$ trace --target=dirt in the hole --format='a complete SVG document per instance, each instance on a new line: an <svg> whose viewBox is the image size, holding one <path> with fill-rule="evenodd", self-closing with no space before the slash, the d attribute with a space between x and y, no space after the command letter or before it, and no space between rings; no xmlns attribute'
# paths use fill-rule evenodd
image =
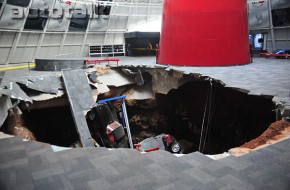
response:
<svg viewBox="0 0 290 190"><path fill-rule="evenodd" d="M27 140L36 140L36 138L34 134L29 129L25 127L24 122L22 117L21 112L18 107L14 108L9 110L9 114L5 121L5 122L1 128L1 131L7 134L20 137Z"/></svg>
<svg viewBox="0 0 290 190"><path fill-rule="evenodd" d="M247 148L254 149L260 146L265 144L270 140L279 140L278 135L282 134L282 131L290 127L290 122L279 120L281 121L277 121L271 124L269 128L258 137L242 145L241 148Z"/></svg>

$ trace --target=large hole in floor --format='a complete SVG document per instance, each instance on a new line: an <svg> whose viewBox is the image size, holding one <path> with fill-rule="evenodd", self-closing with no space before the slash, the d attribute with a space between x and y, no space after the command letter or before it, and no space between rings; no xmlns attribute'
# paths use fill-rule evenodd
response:
<svg viewBox="0 0 290 190"><path fill-rule="evenodd" d="M147 138L156 136L163 133L167 133L175 137L182 145L186 153L197 151L207 154L216 154L225 152L232 148L240 146L262 134L275 120L275 105L272 101L272 97L268 96L261 96L249 95L242 90L224 87L220 82L208 79L193 79L188 77L181 78L182 84L176 89L170 87L175 81L163 76L164 80L160 82L158 79L164 71L161 70L155 73L150 71L143 73L145 84L137 87L150 89L155 92L154 98L140 99L128 98L126 103L128 116L133 140L133 143L137 143ZM17 127L25 126L32 134L36 140L48 143L55 145L67 147L78 141L78 136L70 108L66 102L66 106L47 108L27 110L22 110L22 115ZM131 84L124 87L110 87L109 93L98 97L100 99L120 95L124 92L124 89L134 89L137 85ZM10 115L1 130L5 132L9 131L9 126L15 122ZM157 87L162 88L161 83L167 82L164 89L154 90L154 85L153 76L157 77L155 84ZM45 101L44 105L51 105L51 100ZM165 94L165 88L171 89ZM67 99L65 95L62 99ZM114 105L121 105L117 103Z"/></svg>
<svg viewBox="0 0 290 190"><path fill-rule="evenodd" d="M60 146L69 147L78 140L78 136L73 119L69 106L62 107L58 107L28 111L24 111L22 116L24 121L24 125L33 133L38 141L45 142L51 144Z"/></svg>
<svg viewBox="0 0 290 190"><path fill-rule="evenodd" d="M230 88L225 88L221 85L217 83L212 83L212 89L208 80L201 82L189 82L176 89L171 90L167 95L156 94L156 100L149 100L135 101L132 105L127 107L131 126L135 141L139 141L147 137L153 136L162 133L169 133L176 137L186 148L186 152L200 151L207 154L216 154L225 152L231 148L239 146L257 137L266 130L275 119L275 115L273 111L275 107L270 97L252 96L247 94Z"/></svg>
<svg viewBox="0 0 290 190"><path fill-rule="evenodd" d="M275 115L273 111L275 107L270 97L252 96L234 89L224 87L219 83L212 81L194 81L188 82L176 89L171 89L167 95L161 94L155 94L155 99L139 100L131 100L127 102L127 110L134 144L137 143L149 137L153 137L163 133L167 133L173 135L185 148L186 153L197 151L207 154L216 154L225 152L231 148L239 146L255 138L265 131L275 119ZM24 121L23 123L34 135L38 141L45 142L56 145L68 147L78 140L78 136L75 127L69 106L59 107L27 111L23 111L22 117Z"/></svg>

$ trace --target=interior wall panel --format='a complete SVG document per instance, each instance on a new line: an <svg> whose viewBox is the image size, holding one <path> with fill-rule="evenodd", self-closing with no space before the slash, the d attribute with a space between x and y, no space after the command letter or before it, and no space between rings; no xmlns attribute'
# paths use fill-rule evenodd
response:
<svg viewBox="0 0 290 190"><path fill-rule="evenodd" d="M53 45L60 44L61 40L62 40L63 34L59 33L61 34L46 33L43 40L42 44L45 45Z"/></svg>
<svg viewBox="0 0 290 190"><path fill-rule="evenodd" d="M22 54L21 62L31 62L32 59L33 61L33 57L35 52L37 48L38 47L25 47L23 51L23 56Z"/></svg>
<svg viewBox="0 0 290 190"><path fill-rule="evenodd" d="M263 10L261 11L249 12L249 26L252 28L268 28L270 27L270 23L269 12L268 10Z"/></svg>
<svg viewBox="0 0 290 190"><path fill-rule="evenodd" d="M103 43L108 44L123 44L124 42L124 34L122 33L111 33L109 34L108 34L105 42Z"/></svg>
<svg viewBox="0 0 290 190"><path fill-rule="evenodd" d="M31 0L7 0L6 3L11 5L23 7L27 7L29 4Z"/></svg>
<svg viewBox="0 0 290 190"><path fill-rule="evenodd" d="M52 7L54 0L33 0L32 5L31 3L31 8L36 9L48 9Z"/></svg>
<svg viewBox="0 0 290 190"><path fill-rule="evenodd" d="M276 9L289 8L290 6L290 0L271 0L271 5L272 9Z"/></svg>
<svg viewBox="0 0 290 190"><path fill-rule="evenodd" d="M118 6L114 7L114 8L111 13L111 14L116 15L127 15L129 13L130 9L130 7L121 6Z"/></svg>
<svg viewBox="0 0 290 190"><path fill-rule="evenodd" d="M106 39L104 43L105 44L114 44L114 42L115 34L110 33L108 34L107 35Z"/></svg>
<svg viewBox="0 0 290 190"><path fill-rule="evenodd" d="M108 29L111 30L124 30L126 28L128 17L126 16L115 16L111 17L111 19L110 24Z"/></svg>
<svg viewBox="0 0 290 190"><path fill-rule="evenodd" d="M18 45L22 46L27 45L31 46L33 45L37 46L38 44L39 39L40 41L40 33L22 33L22 34L18 43Z"/></svg>
<svg viewBox="0 0 290 190"><path fill-rule="evenodd" d="M69 46L64 46L62 50L61 55L63 55L67 57L68 56L73 58L80 57L82 54L81 50L82 46L81 45L79 46L71 46L67 45Z"/></svg>
<svg viewBox="0 0 290 190"><path fill-rule="evenodd" d="M282 40L276 40L276 42L275 42L277 47L279 47L279 49L290 49L289 47L290 41Z"/></svg>
<svg viewBox="0 0 290 190"><path fill-rule="evenodd" d="M264 11L269 9L269 7L267 1L262 1L264 2L260 1L263 3L259 3L258 1L250 1L248 4L248 8L249 12Z"/></svg>
<svg viewBox="0 0 290 190"><path fill-rule="evenodd" d="M117 33L116 35L115 33L113 44L125 44L124 35L124 33Z"/></svg>
<svg viewBox="0 0 290 190"><path fill-rule="evenodd" d="M91 21L89 28L89 31L106 31L107 27L108 27L109 19L101 16L98 18L92 18Z"/></svg>
<svg viewBox="0 0 290 190"><path fill-rule="evenodd" d="M9 54L11 50L11 48L1 47L0 50L0 64L6 64Z"/></svg>
<svg viewBox="0 0 290 190"><path fill-rule="evenodd" d="M21 29L22 26L25 19L24 20L24 16L27 10L27 8L6 4L4 8L3 13L0 20L0 28L9 29Z"/></svg>
<svg viewBox="0 0 290 190"><path fill-rule="evenodd" d="M277 40L281 40L285 39L286 40L289 36L287 35L290 35L286 32L289 30L285 29L278 29L280 30L275 30L275 34L278 36L276 38Z"/></svg>
<svg viewBox="0 0 290 190"><path fill-rule="evenodd" d="M89 57L89 45L85 45L83 50L82 55L84 57Z"/></svg>
<svg viewBox="0 0 290 190"><path fill-rule="evenodd" d="M142 15L143 16L148 14L148 7L142 7L134 6L130 9L133 9L131 10L133 15Z"/></svg>
<svg viewBox="0 0 290 190"><path fill-rule="evenodd" d="M53 10L51 14L50 18L48 22L47 30L50 31L66 31L69 25L71 14L70 10L72 10L74 6L74 3L69 4L65 4L65 2L61 3L60 1L56 0L55 4L54 5Z"/></svg>
<svg viewBox="0 0 290 190"><path fill-rule="evenodd" d="M18 45L23 46L25 46L28 41L29 36L28 38L29 34L30 33L23 33L20 38L18 44Z"/></svg>
<svg viewBox="0 0 290 190"><path fill-rule="evenodd" d="M163 0L151 0L151 3L154 4L162 4L163 2Z"/></svg>
<svg viewBox="0 0 290 190"><path fill-rule="evenodd" d="M86 44L103 44L104 38L105 38L105 34L104 33L102 34L88 34L86 40Z"/></svg>
<svg viewBox="0 0 290 190"><path fill-rule="evenodd" d="M27 45L38 45L38 43L40 39L41 34L39 33L29 33L28 38Z"/></svg>
<svg viewBox="0 0 290 190"><path fill-rule="evenodd" d="M43 46L45 47L41 47L39 53L40 54L36 57L46 58L57 57L58 53L60 47L58 46Z"/></svg>
<svg viewBox="0 0 290 190"><path fill-rule="evenodd" d="M24 48L23 47L20 47L16 48L16 49L13 56L11 58L11 62L13 63L17 63L22 62L21 58L22 58L24 52Z"/></svg>
<svg viewBox="0 0 290 190"><path fill-rule="evenodd" d="M68 34L66 35L65 44L79 44L81 45L83 41L84 35L82 34Z"/></svg>
<svg viewBox="0 0 290 190"><path fill-rule="evenodd" d="M16 32L2 32L1 35L0 41L0 45L11 46L13 45L14 40L16 36Z"/></svg>
<svg viewBox="0 0 290 190"><path fill-rule="evenodd" d="M162 13L162 9L159 7L151 7L150 10L150 15L148 16L153 15L155 16L156 15L161 15Z"/></svg>
<svg viewBox="0 0 290 190"><path fill-rule="evenodd" d="M44 36L42 43L42 45L49 45L51 43L51 39L53 34L51 33L46 33Z"/></svg>

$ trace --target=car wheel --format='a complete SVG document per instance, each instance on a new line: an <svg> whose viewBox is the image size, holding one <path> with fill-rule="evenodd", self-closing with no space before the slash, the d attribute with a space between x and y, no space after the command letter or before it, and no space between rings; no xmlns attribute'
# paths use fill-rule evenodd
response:
<svg viewBox="0 0 290 190"><path fill-rule="evenodd" d="M173 142L170 147L170 150L171 152L176 154L181 152L182 149L180 144L176 142Z"/></svg>

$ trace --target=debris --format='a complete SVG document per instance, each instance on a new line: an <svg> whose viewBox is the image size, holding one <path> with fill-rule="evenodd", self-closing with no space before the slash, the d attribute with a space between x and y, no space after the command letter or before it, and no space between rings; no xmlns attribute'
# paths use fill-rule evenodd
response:
<svg viewBox="0 0 290 190"><path fill-rule="evenodd" d="M19 87L19 85L14 82L10 82L8 87L8 84L4 89L0 89L0 94L8 96L14 99L16 99L23 100L23 101L32 103L32 99Z"/></svg>
<svg viewBox="0 0 290 190"><path fill-rule="evenodd" d="M9 97L7 96L1 96L0 99L0 106L1 104L0 109L0 127L2 126L8 115L8 111L11 107L12 109L12 103Z"/></svg>
<svg viewBox="0 0 290 190"><path fill-rule="evenodd" d="M76 70L72 70L68 69L66 70L62 70L62 74L66 91L69 101L71 110L74 120L76 128L78 132L81 143L84 147L94 147L93 139L92 138L85 119L85 111L90 109L92 105L93 107L94 102L89 84L87 82L87 78L83 70L78 69Z"/></svg>
<svg viewBox="0 0 290 190"><path fill-rule="evenodd" d="M100 82L97 80L97 78L98 76L96 71L95 71L90 74L88 76L91 81L91 82L96 83Z"/></svg>
<svg viewBox="0 0 290 190"><path fill-rule="evenodd" d="M108 86L120 87L123 86L133 84L135 83L135 80L124 74L117 70L109 69L111 70L105 70L107 72L103 72L102 74L97 73L99 74L98 78L99 82L107 85ZM105 71L103 70L101 70L101 71Z"/></svg>
<svg viewBox="0 0 290 190"><path fill-rule="evenodd" d="M124 73L130 76L134 77L135 80L137 84L138 85L140 86L144 84L144 81L141 70L139 69L138 68L137 72L133 72L132 70L126 68L122 68L124 69L121 69Z"/></svg>
<svg viewBox="0 0 290 190"><path fill-rule="evenodd" d="M152 76L152 89L154 93L158 93L167 94L170 90L175 89L176 89L183 84L187 83L186 82L195 80L195 78L191 77L188 75L183 75L181 71L177 71L171 70L172 71L167 71L163 69L152 69L148 70L149 69L145 70L150 73Z"/></svg>
<svg viewBox="0 0 290 190"><path fill-rule="evenodd" d="M16 107L9 110L9 115L7 118L7 125L3 131L8 134L21 137L24 139L29 140L36 140L36 138L34 134L27 128L25 126L22 119L21 114L22 114L21 110L17 107Z"/></svg>
<svg viewBox="0 0 290 190"><path fill-rule="evenodd" d="M45 76L43 77L36 77L34 78L32 77L28 79L27 80L26 86L31 89L46 93L57 94L58 90L58 89L62 88L61 84L60 79L59 77L51 76Z"/></svg>
<svg viewBox="0 0 290 190"><path fill-rule="evenodd" d="M138 100L153 99L154 97L154 95L152 91L152 83L146 83L145 85L141 86L133 86L133 87L126 90L123 94L124 95L125 95L127 100Z"/></svg>
<svg viewBox="0 0 290 190"><path fill-rule="evenodd" d="M85 72L79 69L78 72L70 75L75 75L66 86L73 87L73 91L78 93L68 95L73 106L78 106L78 116L73 119L80 121L79 116L82 117L98 99L109 98L124 95L127 97L126 102L134 143L139 142L147 138L153 137L159 134L164 133L172 134L177 138L178 142L185 142L186 148L186 153L196 151L198 146L206 100L209 88L209 81L210 77L206 77L199 74L188 73L174 70L174 67L166 68L151 68L144 66L133 66L124 66L112 68L105 68L101 67L86 69L87 74L78 75ZM212 118L205 118L206 120L211 119L212 121L211 125L205 146L205 153L210 154L222 153L233 147L239 146L261 134L274 119L272 110L276 108L271 99L273 97L257 96L247 95L247 91L233 87L229 88L225 88L225 84L217 80L213 80ZM69 125L67 120L73 120L68 105L68 100L59 76L56 76L57 80L55 87L50 87L46 89L42 89L37 85L44 84L40 75L31 77L21 77L12 81L12 89L21 91L17 93L9 91L10 81L1 81L8 87L0 90L9 95L8 100L13 101L20 98L25 99L25 95L34 102L28 107L32 110L29 113L27 108L20 107L23 102L18 106L28 115L33 113L35 117L41 117L35 113L40 112L49 115L56 114L57 109L67 109L68 115L63 116L57 112L60 116L55 119L57 121L63 119L60 117L68 118L60 125L51 123L59 128L68 128L77 134L72 121ZM285 101L280 99L278 107L281 112L284 116L290 115L285 108ZM78 136L71 135L66 143L77 140ZM118 108L120 108L120 102L116 101L111 103ZM49 127L41 123L46 121L38 121L37 126ZM48 81L56 78L47 76L42 78ZM66 137L69 134L61 134L58 138ZM27 117L25 121L29 122L32 119ZM27 81L29 81L29 85L25 86ZM5 119L7 116L0 114ZM19 88L18 84L22 84ZM57 88L57 92L53 90Z"/></svg>
<svg viewBox="0 0 290 190"><path fill-rule="evenodd" d="M27 92L27 95L34 101L44 101L53 99L58 98L64 96L65 93L64 90L58 90L56 94L52 94L39 92L34 91L36 92L29 91L31 92Z"/></svg>

